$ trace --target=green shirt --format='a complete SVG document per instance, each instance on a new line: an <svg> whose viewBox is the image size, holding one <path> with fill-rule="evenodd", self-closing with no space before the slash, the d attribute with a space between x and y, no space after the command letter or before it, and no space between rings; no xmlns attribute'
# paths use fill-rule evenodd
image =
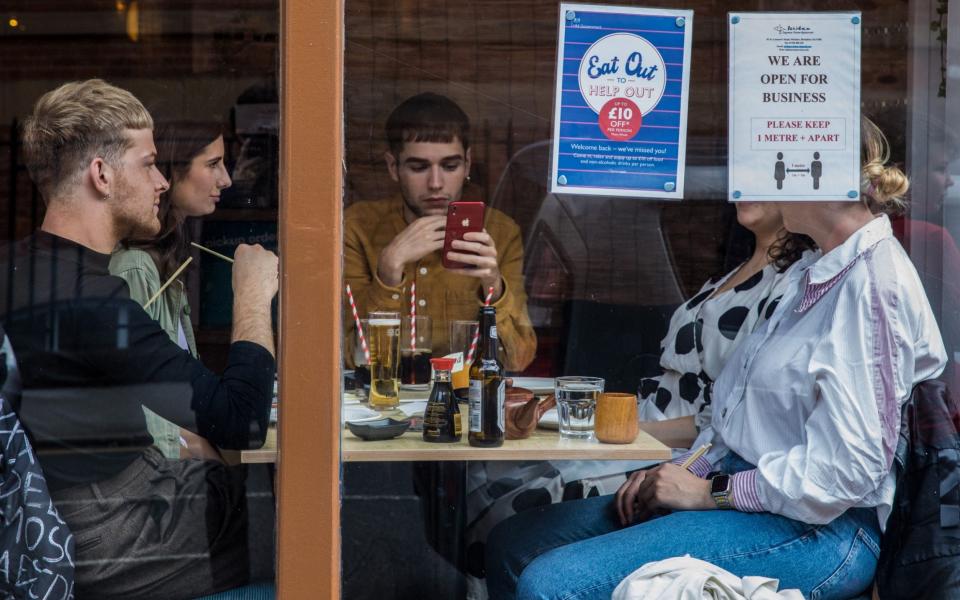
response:
<svg viewBox="0 0 960 600"><path fill-rule="evenodd" d="M114 252L110 260L109 269L110 273L127 281L131 299L144 306L163 284L155 263L148 253L139 249L122 249ZM174 282L145 310L151 318L157 321L174 343L180 344L178 326L182 328L190 354L197 357L195 338L190 318L190 309L184 284L180 279ZM155 444L167 458L176 459L180 457L180 427L144 407L148 430L153 437Z"/></svg>
<svg viewBox="0 0 960 600"><path fill-rule="evenodd" d="M147 252L139 249L124 249L113 252L109 266L110 273L125 280L129 287L131 299L143 305L153 296L163 283L155 263ZM169 286L160 297L145 309L149 316L158 322L171 339L179 345L178 325L182 326L190 353L196 358L197 350L192 325L190 319L190 310L185 287L182 280L178 279Z"/></svg>

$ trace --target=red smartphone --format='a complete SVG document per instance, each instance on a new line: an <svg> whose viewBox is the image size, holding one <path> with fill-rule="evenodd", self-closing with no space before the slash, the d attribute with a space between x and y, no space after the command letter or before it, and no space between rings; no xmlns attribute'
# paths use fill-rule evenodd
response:
<svg viewBox="0 0 960 600"><path fill-rule="evenodd" d="M449 251L458 251L452 248L453 240L462 240L464 235L469 232L479 232L483 230L485 206L483 202L469 202L457 201L449 204L445 229L445 239L442 254L442 265L448 269L473 268L474 266L455 261L448 260L447 255Z"/></svg>

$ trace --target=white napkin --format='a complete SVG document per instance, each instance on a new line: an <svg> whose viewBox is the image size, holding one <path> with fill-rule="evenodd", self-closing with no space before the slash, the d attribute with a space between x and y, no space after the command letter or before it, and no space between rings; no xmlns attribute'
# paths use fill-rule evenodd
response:
<svg viewBox="0 0 960 600"><path fill-rule="evenodd" d="M802 594L796 589L777 591L779 583L777 579L755 576L740 578L713 564L687 556L648 563L628 576L615 589L610 600L803 600Z"/></svg>
<svg viewBox="0 0 960 600"><path fill-rule="evenodd" d="M356 405L346 405L342 407L341 415L343 423L349 421L353 422L365 420L371 420L380 417L380 413L364 406Z"/></svg>

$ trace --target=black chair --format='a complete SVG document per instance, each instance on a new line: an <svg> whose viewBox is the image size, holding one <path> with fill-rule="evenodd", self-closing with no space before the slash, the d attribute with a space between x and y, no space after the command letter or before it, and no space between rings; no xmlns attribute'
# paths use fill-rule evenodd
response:
<svg viewBox="0 0 960 600"><path fill-rule="evenodd" d="M960 402L952 397L946 385L940 381L924 381L916 386L902 410L901 426L894 460L897 488L890 517L882 541L876 579L880 600L896 600L938 598L960 598Z"/></svg>
<svg viewBox="0 0 960 600"><path fill-rule="evenodd" d="M666 334L675 305L643 306L610 304L587 301L574 300L567 304L567 323L566 352L563 369L564 374L599 376L605 379L605 391L636 393L642 378L649 377L661 372L659 364L661 352L660 342Z"/></svg>

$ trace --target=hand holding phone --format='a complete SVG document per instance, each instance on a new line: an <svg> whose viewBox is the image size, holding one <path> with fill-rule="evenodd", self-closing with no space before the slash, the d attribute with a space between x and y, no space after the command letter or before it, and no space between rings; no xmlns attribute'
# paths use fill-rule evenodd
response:
<svg viewBox="0 0 960 600"><path fill-rule="evenodd" d="M457 240L462 240L466 233L483 231L484 223L484 202L451 202L448 208L444 243L442 251L442 263L445 268L450 269L473 268L474 265L465 264L458 261L452 261L447 258L447 254L452 251L459 251L452 247L452 241Z"/></svg>

